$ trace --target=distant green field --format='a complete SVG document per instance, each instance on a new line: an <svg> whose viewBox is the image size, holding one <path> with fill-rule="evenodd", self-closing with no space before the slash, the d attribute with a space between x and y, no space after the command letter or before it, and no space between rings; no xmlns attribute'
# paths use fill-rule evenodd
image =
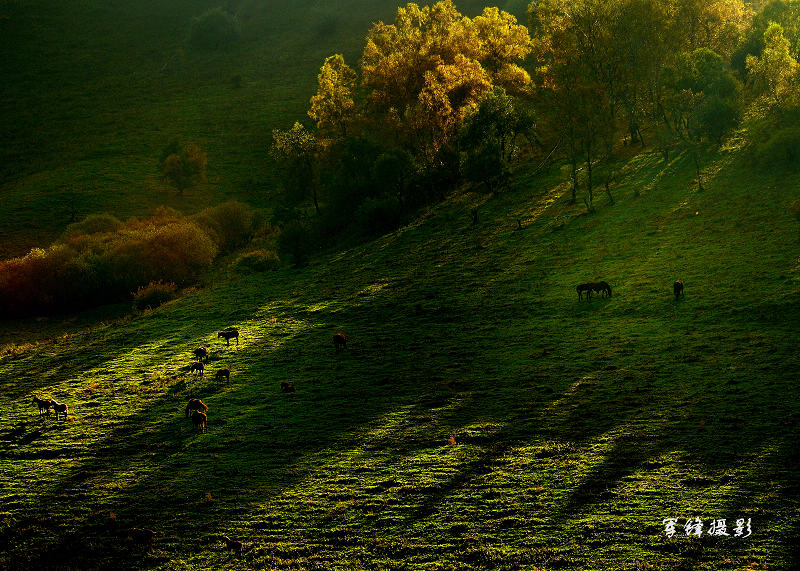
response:
<svg viewBox="0 0 800 571"><path fill-rule="evenodd" d="M706 162L706 192L694 191L691 161L681 154L665 165L658 154L643 153L631 160L615 190L615 206L598 197L595 215L567 203L557 174L518 178L515 188L492 199L474 193L454 197L397 232L306 267L243 277L217 270L203 289L149 313L107 321L21 322L0 356L0 546L0 567L40 568L277 569L419 568L424 569L793 569L798 567L798 398L798 230L785 190L797 180L753 175L735 150ZM687 518L726 519L729 537L686 537L683 525ZM183 415L183 405L194 395L210 405L208 433L199 435ZM71 405L68 421L39 420L32 396L48 396ZM603 279L613 286L613 297L578 301L575 283ZM185 373L197 345L211 346L210 371L201 379ZM152 554L125 538L129 526L152 528L157 534ZM216 332L233 324L242 330L239 347L216 340ZM221 533L244 541L242 559L225 554ZM348 333L348 351L335 353L330 336L339 329ZM735 538L736 519L751 520L751 537ZM671 282L680 277L686 284L685 298L674 301ZM677 535L668 540L662 519L678 517ZM230 384L213 380L215 370L231 368ZM294 395L279 392L282 380L297 386ZM478 206L481 223L472 227L469 212Z"/></svg>

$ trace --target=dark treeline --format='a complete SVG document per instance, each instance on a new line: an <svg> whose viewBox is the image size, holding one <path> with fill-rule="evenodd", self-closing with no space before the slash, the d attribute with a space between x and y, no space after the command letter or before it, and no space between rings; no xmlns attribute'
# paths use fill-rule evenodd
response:
<svg viewBox="0 0 800 571"><path fill-rule="evenodd" d="M419 206L435 201L465 182L493 193L503 188L519 160L564 162L568 167L573 203L581 196L589 211L594 209L595 190L602 187L613 203L611 188L626 145L651 146L668 160L672 152L688 152L696 167L698 187L702 188L702 156L717 146L747 117L755 164L794 168L800 147L798 87L798 49L800 45L800 0L774 0L763 5L727 0L540 0L529 5L527 27L497 8L487 8L476 18L463 17L450 0L427 7L410 4L398 9L394 24L378 23L369 30L357 71L349 66L340 54L327 57L320 70L318 92L310 99L309 127L297 121L291 129L273 131L272 155L284 175L283 204L275 219L285 227L281 247L301 264L314 244L330 244L332 237L346 228L366 236L392 229Z"/></svg>

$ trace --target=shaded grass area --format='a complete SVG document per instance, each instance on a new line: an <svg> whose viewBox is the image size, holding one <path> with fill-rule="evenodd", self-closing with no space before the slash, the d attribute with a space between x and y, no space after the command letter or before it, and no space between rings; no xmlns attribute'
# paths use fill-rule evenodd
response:
<svg viewBox="0 0 800 571"><path fill-rule="evenodd" d="M594 216L568 204L555 177L520 178L515 189L495 197L472 194L453 197L397 232L306 267L249 277L216 275L205 288L151 312L91 326L43 325L39 344L6 346L0 358L0 491L0 562L12 568L57 566L80 568L415 568L671 569L792 568L798 564L797 425L800 414L794 384L799 359L794 338L798 325L797 223L789 213L788 179L752 176L732 153L707 165L706 192L696 194L685 156L665 166L656 155L641 154L631 161L610 208L598 200ZM729 534L739 518L752 520L752 537L685 537L681 526L690 517L727 520ZM68 421L40 420L30 402L34 393L71 404ZM200 435L183 416L183 404L196 395L209 405L209 432ZM595 278L610 282L614 296L579 302L573 286ZM209 344L212 359L204 378L187 374L193 348ZM155 529L156 549L150 554L125 539L130 526ZM220 533L245 542L242 560L224 554ZM226 326L240 327L240 344L226 347L215 334ZM335 353L330 336L339 329L348 333L348 351ZM662 519L679 517L678 536L666 539ZM681 277L687 294L677 302L672 298L672 280ZM212 373L222 367L232 369L230 384L215 381ZM279 392L282 380L298 387L294 395ZM477 206L481 223L473 228L469 212Z"/></svg>

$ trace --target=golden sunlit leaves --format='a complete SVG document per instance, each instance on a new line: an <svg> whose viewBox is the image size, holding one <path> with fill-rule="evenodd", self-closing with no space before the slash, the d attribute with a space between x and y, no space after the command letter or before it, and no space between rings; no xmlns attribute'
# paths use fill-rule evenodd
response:
<svg viewBox="0 0 800 571"><path fill-rule="evenodd" d="M321 68L318 78L319 88L317 94L311 98L311 107L308 113L311 118L315 120L318 128L323 131L330 129L338 130L342 136L346 136L346 125L355 108L353 92L357 77L355 72L345 64L343 55L337 54L327 58Z"/></svg>
<svg viewBox="0 0 800 571"><path fill-rule="evenodd" d="M469 112L475 110L480 99L493 88L488 74L477 61L458 54L452 64L438 65L435 70L426 72L424 86L419 95L419 100L423 108L433 121L437 121L439 128L448 133L452 128L461 123Z"/></svg>
<svg viewBox="0 0 800 571"><path fill-rule="evenodd" d="M473 19L462 16L451 0L445 0L428 7L410 3L398 9L394 24L377 23L369 32L362 57L362 85L366 90L369 104L384 115L399 130L401 138L413 139L415 147L430 158L453 133L467 115L476 108L479 100L497 84L517 92L530 83L529 75L518 65L531 51L531 43L527 28L518 24L514 16L495 8L486 8L481 15Z"/></svg>

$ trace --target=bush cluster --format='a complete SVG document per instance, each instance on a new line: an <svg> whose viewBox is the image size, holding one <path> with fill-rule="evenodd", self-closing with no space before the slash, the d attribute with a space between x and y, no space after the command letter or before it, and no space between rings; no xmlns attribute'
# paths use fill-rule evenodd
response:
<svg viewBox="0 0 800 571"><path fill-rule="evenodd" d="M179 287L194 281L211 266L218 253L245 243L255 231L257 217L249 207L240 203L228 203L204 211L194 217L186 217L174 210L162 207L149 219L122 222L109 215L94 215L69 227L58 241L45 249L36 248L24 256L0 262L0 317L8 318L79 309L104 303L124 301L133 293L137 307L151 306L173 288L171 294Z"/></svg>
<svg viewBox="0 0 800 571"><path fill-rule="evenodd" d="M153 309L177 297L177 285L171 282L167 283L160 281L152 282L145 286L140 287L133 295L134 307L140 310Z"/></svg>
<svg viewBox="0 0 800 571"><path fill-rule="evenodd" d="M261 272L277 269L280 265L280 260L278 256L275 252L268 250L260 249L244 253L236 259L233 265L235 269L244 273Z"/></svg>
<svg viewBox="0 0 800 571"><path fill-rule="evenodd" d="M772 171L776 170L794 172L800 171L800 127L794 126L777 127L764 136L762 140L756 142L754 150L754 158L756 163L760 168Z"/></svg>

